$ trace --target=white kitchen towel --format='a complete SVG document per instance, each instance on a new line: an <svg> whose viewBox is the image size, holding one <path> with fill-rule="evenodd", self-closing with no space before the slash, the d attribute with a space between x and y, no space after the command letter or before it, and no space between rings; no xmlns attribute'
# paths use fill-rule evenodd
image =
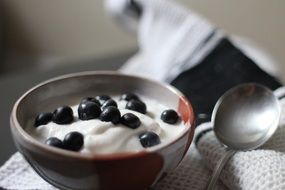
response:
<svg viewBox="0 0 285 190"><path fill-rule="evenodd" d="M220 178L225 185L230 189L262 190L281 190L285 189L285 108L285 100L281 100L282 110L279 127L272 137L262 146L258 149L244 152L241 151L234 154L227 163L221 173ZM212 130L202 135L197 144L198 151L202 155L204 162L208 168L213 169L217 163L225 153L225 148L216 138ZM206 123L207 127L212 128L211 123Z"/></svg>
<svg viewBox="0 0 285 190"><path fill-rule="evenodd" d="M129 60L120 70L127 73L135 72L139 75L169 82L176 77L179 73L197 65L219 42L221 38L225 37L225 32L217 28L206 19L193 11L182 6L174 1L168 0L134 0L142 9L140 17L135 17L126 10L130 9L129 4L130 0L105 0L108 14L113 16L118 23L132 31L136 31L138 41L139 49L138 53ZM273 58L264 51L256 47L257 45L243 38L235 36L228 36L236 46L243 50L243 52L256 62L263 69L273 75L279 75L280 68L274 62Z"/></svg>

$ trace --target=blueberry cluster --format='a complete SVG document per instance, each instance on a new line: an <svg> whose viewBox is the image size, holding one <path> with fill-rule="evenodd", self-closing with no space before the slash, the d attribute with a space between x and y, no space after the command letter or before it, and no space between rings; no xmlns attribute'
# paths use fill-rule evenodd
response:
<svg viewBox="0 0 285 190"><path fill-rule="evenodd" d="M78 132L71 132L67 134L66 134L63 140L63 141L55 137L51 137L46 140L45 142L46 144L51 146L68 150L75 151L79 151L82 147L84 143L84 138L82 134Z"/></svg>
<svg viewBox="0 0 285 190"><path fill-rule="evenodd" d="M139 127L141 123L140 119L135 115L131 113L127 113L121 116L120 110L118 108L117 102L107 95L99 95L95 97L89 97L82 99L79 105L78 110L78 115L80 120L84 120L97 119L97 118L104 122L111 122L115 125L120 123L130 128L135 129ZM128 109L139 112L145 114L147 109L145 104L140 100L138 96L132 93L127 93L120 96L120 101L123 100L127 101L126 105L126 109Z"/></svg>
<svg viewBox="0 0 285 190"><path fill-rule="evenodd" d="M140 119L135 115L131 113L127 113L121 116L120 110L118 108L117 102L107 95L100 95L93 97L87 97L82 99L79 104L77 112L78 112L78 119L83 120L99 119L104 122L111 122L115 125L119 123L124 125L129 128L134 129L138 128L141 124ZM48 112L44 113L41 113L36 117L34 125L36 127L52 122L62 125L72 123L74 120L73 110L68 106L63 106L55 109L53 113ZM65 136L63 141L55 137L52 137L46 140L46 144L56 147L74 151L79 151L82 147L84 143L84 138L82 134L78 132L71 132ZM147 109L146 105L136 94L132 93L126 93L121 96L119 100L122 101L122 100L127 101L125 108L131 110L139 112L143 114L147 114ZM143 147L150 147L156 145L160 143L160 139L158 135L152 132L146 132L140 133L139 138L141 143ZM165 122L170 124L174 124L178 121L179 117L177 113L173 110L164 110L161 115L161 120Z"/></svg>
<svg viewBox="0 0 285 190"><path fill-rule="evenodd" d="M87 97L82 99L78 107L78 118L81 120L101 119L99 120L106 122L111 122L114 124L122 123L128 127L135 129L140 125L140 121L138 117L133 114L129 113L126 114L121 117L121 114L118 108L117 102L107 95L99 95L95 97ZM44 113L41 113L36 117L34 126L37 127L41 125L44 125L52 121L53 122L61 125L65 124L69 124L74 121L73 110L68 106L63 106L58 108L52 113L48 112ZM127 100L126 108L132 110L145 114L146 112L146 105L139 99L137 95L130 93L126 93L121 96L120 100Z"/></svg>
<svg viewBox="0 0 285 190"><path fill-rule="evenodd" d="M63 106L54 110L53 114L49 112L41 113L35 118L35 121L34 126L37 127L41 125L44 125L52 121L53 122L61 125L70 123L74 120L73 111L69 106ZM65 136L63 141L55 137L48 138L45 142L48 145L55 147L73 151L79 151L82 147L84 143L84 138L82 134L78 132L70 132Z"/></svg>
<svg viewBox="0 0 285 190"><path fill-rule="evenodd" d="M41 125L44 125L52 121L55 123L60 124L67 124L71 123L74 119L73 114L73 110L68 106L63 106L54 110L54 112L52 113L49 112L41 113L36 117L35 121L34 126L37 127Z"/></svg>

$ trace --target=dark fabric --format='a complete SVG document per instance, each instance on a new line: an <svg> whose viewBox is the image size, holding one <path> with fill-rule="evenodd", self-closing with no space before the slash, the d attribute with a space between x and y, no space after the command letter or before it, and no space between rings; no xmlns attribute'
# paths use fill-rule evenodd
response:
<svg viewBox="0 0 285 190"><path fill-rule="evenodd" d="M241 83L254 82L262 84L273 90L281 86L281 83L275 78L264 71L232 44L228 39L224 38L219 43L216 48L197 65L190 69L183 72L174 79L171 84L183 92L188 98L192 104L197 117L197 123L199 123L210 120L211 113L218 98L226 91L232 87Z"/></svg>

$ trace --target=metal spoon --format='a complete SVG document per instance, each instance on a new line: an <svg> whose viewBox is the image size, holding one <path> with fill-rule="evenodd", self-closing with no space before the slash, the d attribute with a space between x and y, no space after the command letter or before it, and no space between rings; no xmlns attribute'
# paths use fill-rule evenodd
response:
<svg viewBox="0 0 285 190"><path fill-rule="evenodd" d="M227 146L227 151L223 157L219 161L213 171L212 176L207 186L207 190L213 189L221 172L222 169L230 157L237 151L245 151L255 149L265 143L274 133L278 126L280 115L280 107L278 99L271 90L261 85L254 83L247 83L235 87L226 92L217 102L212 113L212 119L214 132L218 140L226 146Z"/></svg>

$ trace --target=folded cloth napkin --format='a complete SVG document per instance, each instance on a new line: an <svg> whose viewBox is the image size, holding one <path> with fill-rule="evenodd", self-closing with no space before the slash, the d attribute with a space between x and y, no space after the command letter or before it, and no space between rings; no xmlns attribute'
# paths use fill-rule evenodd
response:
<svg viewBox="0 0 285 190"><path fill-rule="evenodd" d="M117 5L128 2L137 3L135 10L139 10L139 14L123 15L128 11L121 11L119 15L121 19L131 20L133 15L137 21L137 26L132 28L132 31L137 31L140 51L125 64L121 71L127 73L133 73L173 84L187 95L195 107L200 124L196 127L197 147L193 142L185 158L176 170L154 186L153 189L162 190L205 189L207 183L211 174L211 170L224 152L223 148L217 141L212 132L208 130L211 126L208 118L214 102L226 89L238 83L254 81L266 85L272 89L275 89L282 85L275 78L278 68L266 56L255 49L251 49L228 36L218 30L206 20L198 15L171 1L155 0L139 0L135 1L123 0L108 0L109 6L113 1ZM226 166L215 189L285 189L284 184L285 179L284 160L284 131L285 119L282 118L277 132L267 144L257 150L236 153ZM31 189L52 190L57 188L50 185L38 176L19 153L15 153L0 169L0 187L6 189L17 189L26 190ZM282 100L282 115L285 116L285 104ZM284 94L282 88L277 94Z"/></svg>
<svg viewBox="0 0 285 190"><path fill-rule="evenodd" d="M282 107L282 113L279 126L273 137L268 140L263 146L255 150L242 152L243 151L238 152L231 158L223 169L220 178L225 185L230 189L248 189L257 190L261 189L266 190L271 189L278 190L285 189L285 100L281 101ZM197 142L197 147L204 160L208 168L213 169L217 163L225 153L225 149L217 139L212 130L207 131ZM210 123L205 123L209 129L212 127Z"/></svg>

